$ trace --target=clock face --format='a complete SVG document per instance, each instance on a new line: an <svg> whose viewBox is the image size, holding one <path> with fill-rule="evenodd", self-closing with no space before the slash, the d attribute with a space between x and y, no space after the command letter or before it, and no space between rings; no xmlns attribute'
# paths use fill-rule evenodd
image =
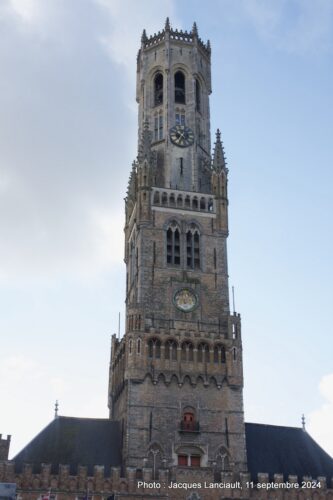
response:
<svg viewBox="0 0 333 500"><path fill-rule="evenodd" d="M194 310L197 306L198 304L198 300L197 296L194 291L189 288L183 288L175 292L173 301L174 301L175 306L180 310L184 312L190 312Z"/></svg>
<svg viewBox="0 0 333 500"><path fill-rule="evenodd" d="M192 145L194 141L194 134L192 130L190 128L183 125L176 125L170 129L170 138L172 143L180 147L187 147Z"/></svg>

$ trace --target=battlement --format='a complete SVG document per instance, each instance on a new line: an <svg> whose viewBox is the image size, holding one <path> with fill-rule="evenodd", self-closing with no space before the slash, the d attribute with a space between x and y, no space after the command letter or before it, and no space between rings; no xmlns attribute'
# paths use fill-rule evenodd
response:
<svg viewBox="0 0 333 500"><path fill-rule="evenodd" d="M2 434L0 434L0 461L3 460L7 460L8 458L10 445L11 439L11 435L7 435L7 438L2 438Z"/></svg>
<svg viewBox="0 0 333 500"><path fill-rule="evenodd" d="M309 498L316 498L320 493L320 498L332 498L333 492L332 488L333 478L288 475L259 473L254 477L249 473L217 472L213 464L204 468L178 467L162 468L157 470L144 464L141 469L129 467L122 471L121 467L111 467L107 471L103 465L93 465L93 473L89 475L87 466L78 465L74 474L70 465L59 464L56 469L50 464L41 464L37 467L30 464L24 464L19 472L14 462L0 461L0 482L16 482L19 496L23 500L37 498L49 491L54 495L59 495L62 499L65 492L70 492L71 497L85 497L88 491L89 497L100 498L110 496L115 493L127 497L139 495L145 495L141 498L149 498L152 493L155 498L162 498L166 495L172 499L184 498L184 492L171 491L169 487L172 483L200 483L200 487L192 487L189 491L197 491L199 495L204 493L204 498L214 499L221 498L221 486L225 495L237 498L268 498L273 488L275 498L282 498L285 491L292 492L294 498L303 498L304 493ZM215 488L210 491L209 484L214 484Z"/></svg>
<svg viewBox="0 0 333 500"><path fill-rule="evenodd" d="M142 49L149 49L163 43L167 40L171 40L177 42L188 44L197 44L202 50L205 55L210 59L211 53L211 49L209 39L206 44L198 35L196 23L194 23L191 31L174 29L170 27L169 19L167 18L164 29L153 34L154 35L147 36L146 32L144 29L141 40L142 44Z"/></svg>

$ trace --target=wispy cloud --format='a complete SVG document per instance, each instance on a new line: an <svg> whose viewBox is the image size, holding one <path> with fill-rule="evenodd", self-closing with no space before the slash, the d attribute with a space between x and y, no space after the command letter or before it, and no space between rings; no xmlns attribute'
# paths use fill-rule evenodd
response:
<svg viewBox="0 0 333 500"><path fill-rule="evenodd" d="M242 9L244 14L251 22L260 37L271 42L279 49L298 54L316 53L333 49L332 31L333 23L333 3L329 0L319 0L315 2L311 0L280 0L268 2L264 0L252 0L251 2L243 0L242 5Z"/></svg>
<svg viewBox="0 0 333 500"><path fill-rule="evenodd" d="M20 17L24 21L30 23L35 21L40 18L41 12L41 8L42 6L40 0L9 0L9 5L12 9L14 13Z"/></svg>
<svg viewBox="0 0 333 500"><path fill-rule="evenodd" d="M134 79L135 57L139 47L139 43L143 27L145 28L148 34L152 34L157 30L163 30L166 17L171 17L171 21L179 26L180 22L175 15L175 4L174 0L162 0L158 2L158 8L153 8L157 5L150 0L144 0L140 2L134 2L130 0L93 0L104 9L108 15L110 26L108 34L100 38L101 42L106 48L113 61L125 68L131 81Z"/></svg>
<svg viewBox="0 0 333 500"><path fill-rule="evenodd" d="M105 52L99 41L101 35L112 31L109 23L101 13L103 9L91 0L77 17L78 2L31 0L6 0L0 8L1 39L0 64L2 71L0 99L0 229L2 237L0 247L0 281L12 284L33 279L53 280L65 275L86 279L108 269L122 260L123 195L128 171L135 152L135 119L133 115L133 134L127 139L132 124L124 106L118 66ZM122 58L131 51L132 47L122 48ZM116 40L120 29L115 20ZM132 34L133 43L139 44L139 40ZM91 14L95 16L94 23L89 23ZM135 76L135 64L130 72ZM114 9L118 2L111 2ZM128 147L124 153L124 141Z"/></svg>

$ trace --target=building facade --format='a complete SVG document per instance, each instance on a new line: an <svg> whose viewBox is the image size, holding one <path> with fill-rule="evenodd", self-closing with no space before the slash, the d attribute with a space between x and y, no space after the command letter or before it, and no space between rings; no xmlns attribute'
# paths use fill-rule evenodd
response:
<svg viewBox="0 0 333 500"><path fill-rule="evenodd" d="M112 337L108 393L109 419L89 419L58 416L12 460L8 460L9 439L0 439L0 482L16 483L21 500L54 499L60 500L163 499L205 500L227 498L327 498L332 500L333 460L314 442L305 429L245 423L243 409L243 379L241 325L239 314L230 310L227 250L228 224L228 174L220 132L216 132L212 155L210 139L211 47L199 38L196 23L190 32L173 30L168 19L163 30L149 38L144 30L137 59L138 155L132 166L125 203L126 324L124 338Z"/></svg>

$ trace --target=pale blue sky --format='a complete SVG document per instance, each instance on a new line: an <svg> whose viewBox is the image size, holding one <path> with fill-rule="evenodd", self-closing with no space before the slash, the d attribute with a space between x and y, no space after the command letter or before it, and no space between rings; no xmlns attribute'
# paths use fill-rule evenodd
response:
<svg viewBox="0 0 333 500"><path fill-rule="evenodd" d="M195 19L202 39L211 39L213 87L211 99L212 130L221 128L230 174L230 220L229 261L230 283L236 287L236 309L242 316L245 380L244 397L246 420L298 426L304 411L312 435L333 455L333 418L332 261L333 71L333 3L329 0L234 0L177 2L157 1L103 0L2 0L0 7L0 335L0 397L5 403L0 415L0 433L13 435L12 455L52 419L55 398L60 400L60 415L107 417L107 388L110 336L117 328L119 310L124 317L123 204L131 162L136 157L137 125L135 94L135 62L143 27L150 34L161 29L168 14L173 26L190 30Z"/></svg>

